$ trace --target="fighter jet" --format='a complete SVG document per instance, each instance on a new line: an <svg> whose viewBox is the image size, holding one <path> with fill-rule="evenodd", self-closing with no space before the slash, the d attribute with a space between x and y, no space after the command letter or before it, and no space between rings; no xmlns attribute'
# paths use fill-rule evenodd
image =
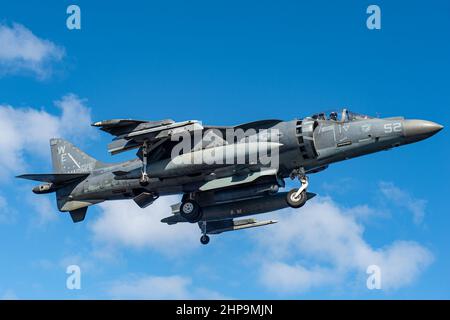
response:
<svg viewBox="0 0 450 320"><path fill-rule="evenodd" d="M89 206L108 200L131 199L141 208L149 207L159 196L181 194L181 202L172 206L172 214L160 221L170 225L178 223L197 223L201 231L201 244L209 243L209 235L272 224L278 222L273 220L261 221L241 217L264 213L288 207L300 208L316 194L308 192L309 176L325 169L333 163L416 142L432 136L443 128L440 124L423 120L409 120L402 117L377 118L359 114L345 109L328 113L320 113L300 119L288 121L276 120L262 120L235 126L205 126L196 120L177 122L172 120L148 121L125 119L116 119L97 122L92 125L115 137L107 148L112 155L137 148L137 157L133 160L111 164L98 161L63 139L51 139L50 143L54 173L45 174L25 174L17 177L44 182L33 189L33 193L42 194L56 192L57 208L62 212L69 212L73 222L83 221ZM288 191L283 190L287 178L299 179L299 187Z"/></svg>

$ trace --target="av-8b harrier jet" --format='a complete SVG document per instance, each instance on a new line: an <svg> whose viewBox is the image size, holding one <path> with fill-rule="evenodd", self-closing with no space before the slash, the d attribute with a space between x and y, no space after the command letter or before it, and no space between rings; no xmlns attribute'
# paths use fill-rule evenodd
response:
<svg viewBox="0 0 450 320"><path fill-rule="evenodd" d="M96 122L94 126L114 136L113 140L108 146L109 153L114 154L137 148L137 158L126 162L107 164L94 159L67 141L60 139L50 139L54 174L26 174L18 177L44 182L32 190L39 194L56 192L58 210L69 213L75 223L85 219L87 207L107 200L133 199L139 207L144 208L150 205L161 195L182 194L181 202L172 206L172 215L161 220L166 224L187 223L198 223L202 234L201 243L209 243L209 234L214 234L277 223L273 220L261 221L241 217L263 213L288 207L300 208L316 194L308 192L308 175L324 170L333 163L426 139L442 129L441 125L426 120L407 120L402 117L376 118L354 113L345 109L339 112L321 113L292 121L264 120L233 126L205 126L197 121L176 122L172 120L150 121L119 119ZM283 192L286 178L299 179L299 187Z"/></svg>

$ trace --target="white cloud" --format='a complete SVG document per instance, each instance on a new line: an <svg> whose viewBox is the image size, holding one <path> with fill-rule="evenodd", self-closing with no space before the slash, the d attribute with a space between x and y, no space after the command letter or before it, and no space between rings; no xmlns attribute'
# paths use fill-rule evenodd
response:
<svg viewBox="0 0 450 320"><path fill-rule="evenodd" d="M325 285L329 285L336 282L339 278L333 270L331 270L317 266L309 269L299 264L295 264L291 265L280 261L275 261L273 262L269 262L262 265L261 276L262 274L261 281L266 287L275 289L280 292L303 292Z"/></svg>
<svg viewBox="0 0 450 320"><path fill-rule="evenodd" d="M142 209L135 204L132 200L112 201L100 204L101 214L99 218L90 225L91 229L94 235L95 240L103 244L109 248L116 247L117 245L140 249L151 249L170 256L175 254L179 254L199 246L198 238L200 233L197 224L181 223L170 226L160 222L161 219L171 215L170 205L179 202L179 196L168 196L160 198L147 208Z"/></svg>
<svg viewBox="0 0 450 320"><path fill-rule="evenodd" d="M61 110L61 114L58 120L59 122L59 131L65 136L73 137L75 139L86 139L86 135L90 136L96 131L90 126L92 122L91 115L91 109L86 106L87 99L80 99L77 95L69 94L62 97L62 99L56 101L55 105Z"/></svg>
<svg viewBox="0 0 450 320"><path fill-rule="evenodd" d="M114 283L109 290L110 295L114 298L119 299L186 299L189 295L189 291L187 287L191 284L191 280L189 278L177 276L157 277L149 276L129 281L119 281Z"/></svg>
<svg viewBox="0 0 450 320"><path fill-rule="evenodd" d="M381 210L376 210L372 208L365 204L363 205L359 205L349 208L345 209L347 215L348 214L354 217L358 220L364 221L368 221L373 218L376 217L385 217L383 218L389 217L387 213Z"/></svg>
<svg viewBox="0 0 450 320"><path fill-rule="evenodd" d="M2 135L0 135L0 169L0 180L6 176L11 172L16 173L22 170L26 167L26 162L25 158L35 155L41 156L45 160L50 161L50 155L49 138L62 137L69 139L89 138L93 136L93 130L90 125L91 121L90 110L85 104L84 100L79 99L76 95L68 94L60 100L55 102L56 105L61 112L59 116L53 115L42 109L28 108L15 108L9 105L0 105L0 126L2 129Z"/></svg>
<svg viewBox="0 0 450 320"><path fill-rule="evenodd" d="M113 282L107 291L109 295L115 299L200 299L227 299L219 293L206 289L193 287L191 278L175 275L173 276L149 276L133 277L130 279Z"/></svg>
<svg viewBox="0 0 450 320"><path fill-rule="evenodd" d="M425 209L427 204L426 200L420 199L415 198L405 191L399 188L390 182L380 182L379 187L382 194L389 200L393 202L396 206L405 208L413 215L413 219L414 223L418 224L422 223L425 215Z"/></svg>
<svg viewBox="0 0 450 320"><path fill-rule="evenodd" d="M42 39L33 34L31 31L21 24L13 23L11 26L0 24L0 74L30 73L41 79L47 78L52 72L52 62L59 61L64 57L64 48L60 47L48 40Z"/></svg>
<svg viewBox="0 0 450 320"><path fill-rule="evenodd" d="M60 272L65 273L68 267L74 265L79 266L82 274L89 274L90 276L97 275L102 273L104 269L104 265L100 263L91 256L80 251L79 246L77 250L71 250L66 247L65 250L66 252L58 259L54 259L42 258L35 260L31 263L32 267L37 269L54 273L55 272Z"/></svg>
<svg viewBox="0 0 450 320"><path fill-rule="evenodd" d="M398 241L382 248L373 248L363 238L364 228L351 213L352 209L343 209L336 205L331 199L317 197L300 210L284 209L278 213L280 222L255 236L264 252L260 277L261 281L268 289L279 292L301 292L316 287L328 286L348 280L351 274L365 274L367 267L373 264L378 265L382 272L382 288L387 290L394 289L411 284L432 261L433 257L430 251L415 242L403 241ZM361 288L365 288L365 282L361 282Z"/></svg>
<svg viewBox="0 0 450 320"><path fill-rule="evenodd" d="M58 263L58 267L64 269L62 270L66 270L68 266L72 265L76 265L80 267L81 271L84 272L95 273L99 271L99 266L95 262L95 261L88 256L85 256L79 253L75 254L69 254L62 257Z"/></svg>
<svg viewBox="0 0 450 320"><path fill-rule="evenodd" d="M40 227L45 225L50 222L57 220L58 216L58 212L54 202L50 201L49 197L46 197L42 195L36 195L28 192L26 198L27 201L34 210L32 213L33 215L32 222L32 226L38 226ZM55 195L51 195L53 199Z"/></svg>

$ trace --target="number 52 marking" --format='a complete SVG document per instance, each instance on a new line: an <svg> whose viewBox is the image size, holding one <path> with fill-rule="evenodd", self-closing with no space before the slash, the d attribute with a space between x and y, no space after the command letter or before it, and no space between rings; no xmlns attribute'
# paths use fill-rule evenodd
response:
<svg viewBox="0 0 450 320"><path fill-rule="evenodd" d="M402 131L402 124L400 122L396 122L394 123L388 123L384 125L384 127L385 133L400 132Z"/></svg>

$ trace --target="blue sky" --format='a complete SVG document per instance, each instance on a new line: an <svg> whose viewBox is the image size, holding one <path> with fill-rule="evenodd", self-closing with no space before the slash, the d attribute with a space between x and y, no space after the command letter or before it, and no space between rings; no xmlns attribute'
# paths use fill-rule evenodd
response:
<svg viewBox="0 0 450 320"><path fill-rule="evenodd" d="M448 124L450 115L450 5L448 1L313 1L129 1L122 3L75 1L81 7L81 30L66 29L66 8L72 1L13 1L0 4L0 147L0 298L212 298L341 299L450 298L449 212L447 203L449 172ZM309 189L320 196L301 210L266 214L281 221L276 225L214 237L206 248L198 242L199 230L193 225L166 227L157 221L168 213L168 205L177 201L176 197L161 199L143 211L131 202L116 202L89 209L86 222L74 225L67 215L57 212L53 195L38 196L31 193L32 183L12 179L18 173L51 171L48 137L57 136L69 139L100 160L113 162L134 157L134 153L111 157L105 149L110 137L89 128L89 122L112 118L199 120L209 124L228 125L267 118L298 119L317 111L346 106L361 113L432 120L448 127L430 139L416 144L333 165L329 169L311 177ZM382 265L382 290L367 290L365 267L373 261ZM77 263L82 269L82 290L66 290L66 266ZM366 27L366 7L372 3L381 7L382 29L370 31Z"/></svg>

